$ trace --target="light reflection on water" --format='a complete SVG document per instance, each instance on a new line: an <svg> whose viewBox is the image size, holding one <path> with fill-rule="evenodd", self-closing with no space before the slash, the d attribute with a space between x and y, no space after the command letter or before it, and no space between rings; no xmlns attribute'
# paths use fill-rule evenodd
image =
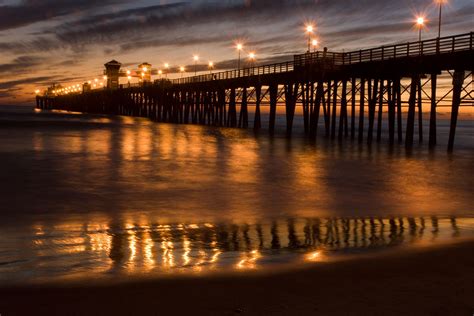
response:
<svg viewBox="0 0 474 316"><path fill-rule="evenodd" d="M458 237L473 237L472 179L472 138L461 138L472 133L472 126L460 124L457 148L453 155L448 155L442 146L431 152L421 147L408 154L401 145L390 148L385 143L368 147L348 140L340 143L319 138L314 144L295 132L293 138L287 139L280 134L275 137L241 130L187 125L156 124L140 118L108 118L84 115L53 114L42 112L9 118L8 125L0 114L0 282L21 282L76 277L150 275L250 270L264 270L275 265L328 260L341 253L381 249L397 249L405 245L433 244ZM439 124L440 139L446 138L448 122Z"/></svg>
<svg viewBox="0 0 474 316"><path fill-rule="evenodd" d="M327 261L340 256L387 249L398 249L402 247L434 244L458 238L474 238L474 218L435 217L409 217L297 218L289 218L249 224L221 223L201 223L159 224L150 222L143 225L131 224L118 225L100 221L63 223L49 226L38 223L31 227L27 234L13 230L3 237L9 240L27 240L23 245L12 244L10 249L2 249L1 261L9 258L10 262L2 262L0 266L0 279L4 282L29 282L78 278L123 277L136 275L157 276L163 275L225 272L243 270L267 270L273 267L293 265L297 266L305 262Z"/></svg>

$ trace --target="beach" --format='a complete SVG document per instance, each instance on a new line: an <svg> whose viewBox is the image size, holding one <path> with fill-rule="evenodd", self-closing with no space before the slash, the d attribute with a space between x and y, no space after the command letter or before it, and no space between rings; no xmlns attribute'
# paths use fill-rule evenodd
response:
<svg viewBox="0 0 474 316"><path fill-rule="evenodd" d="M48 286L4 288L0 289L0 312L4 315L155 315L364 315L471 315L474 309L474 257L472 253L474 242L470 240L438 247L432 247L389 254L381 254L327 264L319 264L299 270L258 273L246 273L239 275L198 278L182 278L128 282L110 285L91 282L65 286Z"/></svg>

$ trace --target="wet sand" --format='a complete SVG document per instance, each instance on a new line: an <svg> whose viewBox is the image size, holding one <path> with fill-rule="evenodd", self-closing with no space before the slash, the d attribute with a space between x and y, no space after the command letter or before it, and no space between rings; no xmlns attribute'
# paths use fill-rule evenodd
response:
<svg viewBox="0 0 474 316"><path fill-rule="evenodd" d="M474 240L437 247L412 249L386 254L382 253L351 260L329 263L321 263L295 271L286 271L269 274L246 273L235 276L225 276L206 278L165 279L152 281L102 285L90 283L72 286L61 285L24 288L0 288L0 314L5 315L187 315L357 315L471 315L474 311Z"/></svg>

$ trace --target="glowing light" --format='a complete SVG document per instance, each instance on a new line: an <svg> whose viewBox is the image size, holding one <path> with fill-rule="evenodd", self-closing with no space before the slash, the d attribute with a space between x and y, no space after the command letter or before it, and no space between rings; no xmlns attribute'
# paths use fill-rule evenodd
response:
<svg viewBox="0 0 474 316"><path fill-rule="evenodd" d="M243 48L243 44L239 43L238 42L236 46L237 50L242 50Z"/></svg>
<svg viewBox="0 0 474 316"><path fill-rule="evenodd" d="M316 251L312 252L306 255L306 260L309 261L315 261L319 260L321 256L321 252L319 251Z"/></svg>
<svg viewBox="0 0 474 316"><path fill-rule="evenodd" d="M127 77L128 81L130 81L132 77L130 76Z"/></svg>
<svg viewBox="0 0 474 316"><path fill-rule="evenodd" d="M35 90L35 94L39 94L40 92L40 90Z"/></svg>
<svg viewBox="0 0 474 316"><path fill-rule="evenodd" d="M86 82L90 85L92 82L90 81Z"/></svg>
<svg viewBox="0 0 474 316"><path fill-rule="evenodd" d="M319 45L318 40L314 39L312 41L312 46L314 46L314 47L318 45L318 43Z"/></svg>
<svg viewBox="0 0 474 316"><path fill-rule="evenodd" d="M143 71L146 72L148 71L148 68L147 67L143 67Z"/></svg>
<svg viewBox="0 0 474 316"><path fill-rule="evenodd" d="M209 63L209 67L212 68L214 67L214 64L211 60Z"/></svg>
<svg viewBox="0 0 474 316"><path fill-rule="evenodd" d="M127 75L130 75L132 73L130 72L132 71L128 70L126 71Z"/></svg>
<svg viewBox="0 0 474 316"><path fill-rule="evenodd" d="M97 77L96 79L94 79L95 82L99 82L98 81Z"/></svg>
<svg viewBox="0 0 474 316"><path fill-rule="evenodd" d="M306 28L306 32L311 33L315 30L314 29L313 25L307 25Z"/></svg>
<svg viewBox="0 0 474 316"><path fill-rule="evenodd" d="M421 26L424 25L425 21L426 20L422 17L418 17L417 20L417 24Z"/></svg>
<svg viewBox="0 0 474 316"><path fill-rule="evenodd" d="M199 60L199 56L195 55L193 57L194 61L198 62L197 61Z"/></svg>
<svg viewBox="0 0 474 316"><path fill-rule="evenodd" d="M161 70L159 70L158 73L160 75L164 72Z"/></svg>
<svg viewBox="0 0 474 316"><path fill-rule="evenodd" d="M181 72L184 72L185 71L185 67L181 66L180 69Z"/></svg>
<svg viewBox="0 0 474 316"><path fill-rule="evenodd" d="M249 55L249 59L254 60L256 58L256 54L254 52L250 52Z"/></svg>
<svg viewBox="0 0 474 316"><path fill-rule="evenodd" d="M164 66L167 70L169 68L169 64L167 63L165 63Z"/></svg>
<svg viewBox="0 0 474 316"><path fill-rule="evenodd" d="M107 76L105 75L103 78L103 80L107 80Z"/></svg>

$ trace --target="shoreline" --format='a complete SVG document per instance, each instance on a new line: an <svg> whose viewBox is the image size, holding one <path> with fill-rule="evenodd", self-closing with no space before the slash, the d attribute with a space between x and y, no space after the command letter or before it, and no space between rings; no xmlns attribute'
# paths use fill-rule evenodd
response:
<svg viewBox="0 0 474 316"><path fill-rule="evenodd" d="M393 315L418 315L422 314L445 315L471 315L474 309L474 257L472 253L474 241L470 240L432 247L410 249L400 252L375 255L321 264L294 270L285 270L273 273L260 273L239 274L232 276L168 278L158 280L134 281L118 284L97 284L87 282L70 286L64 284L43 286L0 288L0 313L6 315L63 315L67 314L88 315L112 314L117 315L143 314L206 315L260 315L264 314L289 315L315 314L330 315L350 314L355 315L372 315L376 314Z"/></svg>

